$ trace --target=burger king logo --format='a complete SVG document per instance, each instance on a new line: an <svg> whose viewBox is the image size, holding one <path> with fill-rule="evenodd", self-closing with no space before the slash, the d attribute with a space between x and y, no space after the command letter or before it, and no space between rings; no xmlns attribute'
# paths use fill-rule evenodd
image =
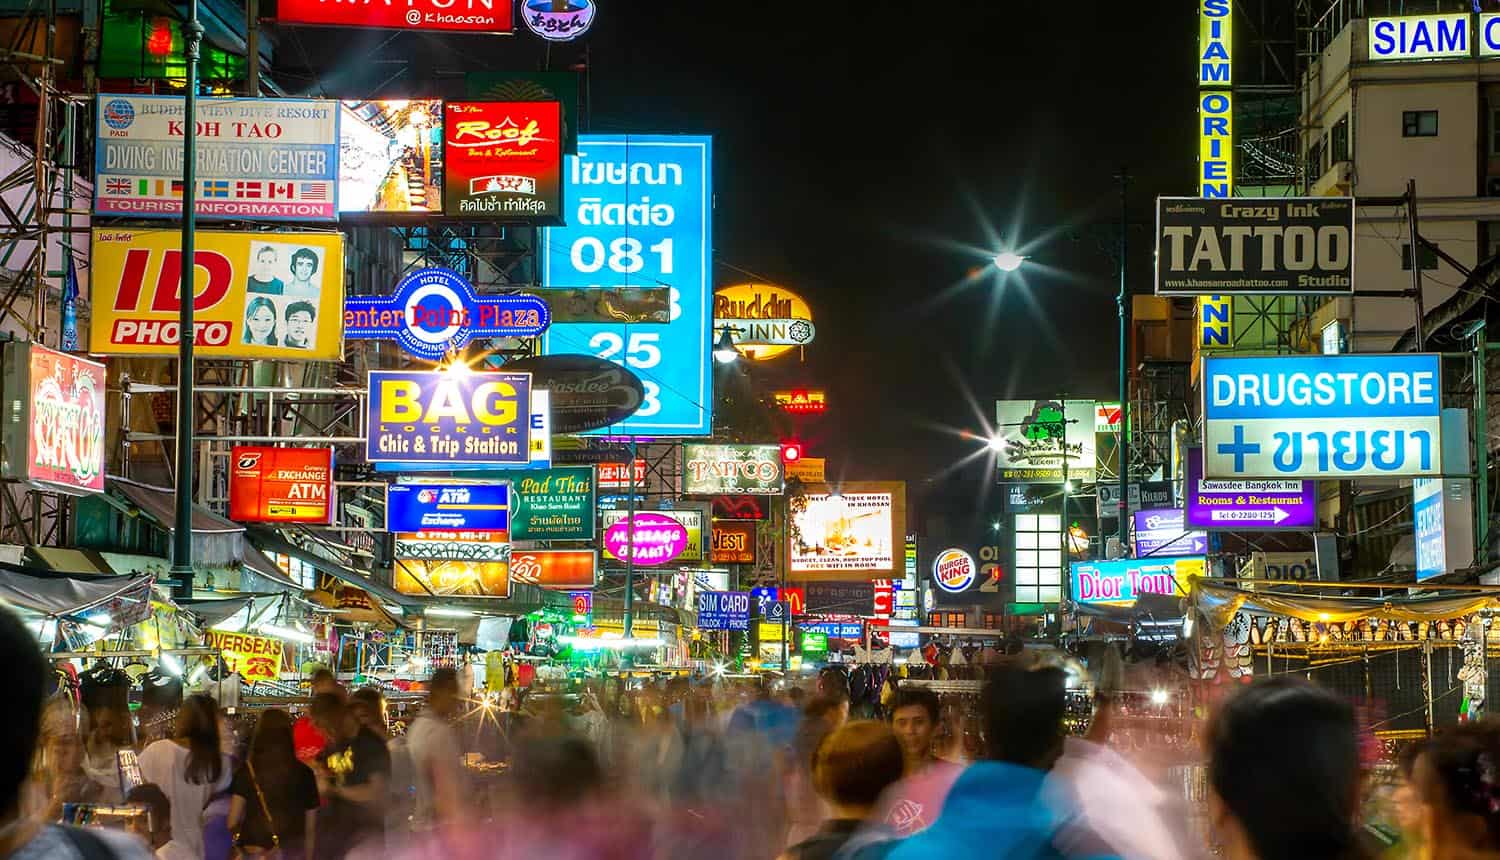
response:
<svg viewBox="0 0 1500 860"><path fill-rule="evenodd" d="M934 562L934 577L939 587L950 593L959 593L965 591L974 583L976 576L976 565L974 559L966 551L955 548L949 548L940 553Z"/></svg>

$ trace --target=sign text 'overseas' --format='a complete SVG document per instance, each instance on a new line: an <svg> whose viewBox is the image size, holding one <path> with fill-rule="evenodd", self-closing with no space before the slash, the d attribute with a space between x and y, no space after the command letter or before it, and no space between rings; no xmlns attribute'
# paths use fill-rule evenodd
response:
<svg viewBox="0 0 1500 860"><path fill-rule="evenodd" d="M1232 199L1158 198L1157 277L1156 292L1163 295L1242 294L1348 294L1353 288L1354 205L1351 198Z"/></svg>
<svg viewBox="0 0 1500 860"><path fill-rule="evenodd" d="M529 460L529 428L530 374L499 372L411 371L371 371L369 375L367 457L370 462L385 461L488 463L525 465Z"/></svg>

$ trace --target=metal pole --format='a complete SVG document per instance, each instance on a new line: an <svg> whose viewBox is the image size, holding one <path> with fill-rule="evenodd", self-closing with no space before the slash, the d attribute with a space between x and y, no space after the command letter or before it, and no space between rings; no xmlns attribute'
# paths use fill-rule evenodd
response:
<svg viewBox="0 0 1500 860"><path fill-rule="evenodd" d="M789 656L789 628L791 611L790 602L786 597L787 593L787 563L782 563L781 567L780 588L778 595L778 603L784 603L781 630L781 650L782 654L781 667L784 678L789 678L790 673ZM784 510L783 524L789 520L789 510ZM783 505L789 504L783 494L782 499Z"/></svg>
<svg viewBox="0 0 1500 860"><path fill-rule="evenodd" d="M1489 482L1488 473L1487 368L1486 320L1481 318L1476 329L1472 334L1474 345L1474 373L1475 383L1474 429L1475 518L1475 565L1488 558Z"/></svg>
<svg viewBox="0 0 1500 860"><path fill-rule="evenodd" d="M171 575L174 581L174 596L190 597L192 592L192 492L193 476L194 382L195 220L195 137L198 60L203 27L199 22L197 0L189 0L189 19L183 26L186 67L184 112L183 169L179 330L179 358L177 388L175 502Z"/></svg>
<svg viewBox="0 0 1500 860"><path fill-rule="evenodd" d="M1063 574L1070 569L1070 556L1068 514L1069 482L1067 435L1067 418L1066 409L1067 399L1065 397L1059 400L1062 414L1062 516L1060 522L1061 554L1058 574L1061 588L1065 590L1070 582L1070 577Z"/></svg>
<svg viewBox="0 0 1500 860"><path fill-rule="evenodd" d="M247 95L252 98L260 96L259 17L259 0L247 0L246 18L247 36Z"/></svg>
<svg viewBox="0 0 1500 860"><path fill-rule="evenodd" d="M1422 644L1423 664L1422 684L1425 698L1425 724L1428 738L1433 736L1435 727L1433 694L1432 687L1432 668L1431 664L1432 650L1432 640L1424 640Z"/></svg>
<svg viewBox="0 0 1500 860"><path fill-rule="evenodd" d="M629 462L627 466L627 512L626 573L623 617L625 648L621 655L621 663L627 667L633 664L629 642L633 637L633 598L634 558L633 536L635 528L634 517L636 511L635 498L634 464L637 454L637 441L632 435L630 445Z"/></svg>
<svg viewBox="0 0 1500 860"><path fill-rule="evenodd" d="M1128 544L1128 496L1130 456L1129 425L1127 322L1127 266L1126 261L1128 214L1128 174L1123 166L1119 174L1120 190L1120 220L1118 242L1119 289L1117 296L1117 312L1119 328L1119 369L1120 429L1118 441L1118 478L1119 488L1117 529L1121 556L1125 555Z"/></svg>
<svg viewBox="0 0 1500 860"><path fill-rule="evenodd" d="M1406 199L1410 240L1410 257L1415 315L1416 352L1425 351L1425 317L1421 260L1422 244L1419 233L1415 179L1408 179Z"/></svg>

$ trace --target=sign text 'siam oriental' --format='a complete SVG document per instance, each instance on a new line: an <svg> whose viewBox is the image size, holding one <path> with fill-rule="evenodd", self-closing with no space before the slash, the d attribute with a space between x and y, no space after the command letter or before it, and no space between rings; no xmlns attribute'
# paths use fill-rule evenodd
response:
<svg viewBox="0 0 1500 860"><path fill-rule="evenodd" d="M525 373L424 371L370 371L369 380L366 458L370 461L525 464L529 461L529 429L530 375Z"/></svg>

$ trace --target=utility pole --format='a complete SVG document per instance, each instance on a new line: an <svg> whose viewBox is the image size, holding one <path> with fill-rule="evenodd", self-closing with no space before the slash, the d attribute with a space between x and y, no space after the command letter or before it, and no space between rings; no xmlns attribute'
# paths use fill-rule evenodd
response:
<svg viewBox="0 0 1500 860"><path fill-rule="evenodd" d="M1417 352L1425 352L1425 310L1424 306L1422 269L1421 264L1423 242L1419 236L1419 230L1415 179L1409 179L1407 184L1406 201L1410 242L1410 260L1416 317L1414 330Z"/></svg>
<svg viewBox="0 0 1500 860"><path fill-rule="evenodd" d="M633 635L634 538L636 506L635 502L636 486L634 478L634 465L638 451L636 439L633 435L630 440L627 486L626 575L623 602L623 650L621 656L621 664L627 668L634 664L631 647Z"/></svg>
<svg viewBox="0 0 1500 860"><path fill-rule="evenodd" d="M196 110L199 52L203 30L198 18L198 0L188 0L189 17L183 26L186 73L184 113L183 170L179 328L179 351L175 461L174 526L171 574L174 581L174 597L191 597L193 584L192 547L192 512L194 409L194 368L195 236Z"/></svg>
<svg viewBox="0 0 1500 860"><path fill-rule="evenodd" d="M1128 174L1126 168L1122 166L1118 175L1120 190L1120 217L1118 241L1118 276L1117 311L1119 330L1119 372L1120 428L1117 442L1118 458L1118 537L1122 558L1128 544L1128 525L1129 449L1129 424L1127 322L1127 265L1126 261L1128 218Z"/></svg>

